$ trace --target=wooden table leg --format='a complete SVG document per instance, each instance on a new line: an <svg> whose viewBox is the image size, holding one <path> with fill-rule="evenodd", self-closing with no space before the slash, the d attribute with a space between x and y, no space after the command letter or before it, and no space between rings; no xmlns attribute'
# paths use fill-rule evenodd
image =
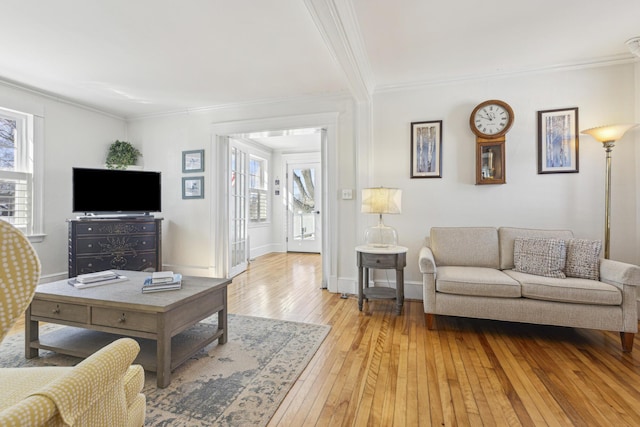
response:
<svg viewBox="0 0 640 427"><path fill-rule="evenodd" d="M359 311L362 311L363 305L363 269L362 267L358 267L358 303Z"/></svg>
<svg viewBox="0 0 640 427"><path fill-rule="evenodd" d="M396 307L395 311L397 315L401 315L403 305L404 297L404 279L403 268L398 268L396 271Z"/></svg>
<svg viewBox="0 0 640 427"><path fill-rule="evenodd" d="M32 348L31 343L39 340L39 322L31 320L31 306L29 306L25 313L25 358L30 359L38 356L39 352L38 348Z"/></svg>
<svg viewBox="0 0 640 427"><path fill-rule="evenodd" d="M157 358L156 363L157 385L158 388L165 388L171 383L171 337L169 329L165 323L165 319L163 317L159 319L157 337Z"/></svg>
<svg viewBox="0 0 640 427"><path fill-rule="evenodd" d="M225 300L224 304L224 308L221 309L218 313L218 329L222 329L223 333L218 340L218 344L225 344L228 339L228 320L227 311L226 292L223 300Z"/></svg>

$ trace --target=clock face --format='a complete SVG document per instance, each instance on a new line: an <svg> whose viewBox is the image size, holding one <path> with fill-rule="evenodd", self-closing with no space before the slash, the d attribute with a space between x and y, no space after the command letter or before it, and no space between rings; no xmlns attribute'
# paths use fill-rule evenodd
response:
<svg viewBox="0 0 640 427"><path fill-rule="evenodd" d="M494 138L504 135L509 129L513 120L513 114L511 108L506 104L500 101L488 101L478 105L472 114L471 118L472 130L479 135L488 138Z"/></svg>

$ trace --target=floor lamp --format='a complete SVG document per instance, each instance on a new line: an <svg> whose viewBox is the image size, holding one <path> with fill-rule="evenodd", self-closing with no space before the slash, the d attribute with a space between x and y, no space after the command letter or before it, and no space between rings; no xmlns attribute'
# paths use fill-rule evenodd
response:
<svg viewBox="0 0 640 427"><path fill-rule="evenodd" d="M581 133L590 135L602 143L606 153L606 170L605 193L605 224L604 247L604 258L609 260L610 250L610 224L611 202L611 152L616 142L629 130L637 126L637 124L622 124L618 125L613 125L597 127L581 131Z"/></svg>

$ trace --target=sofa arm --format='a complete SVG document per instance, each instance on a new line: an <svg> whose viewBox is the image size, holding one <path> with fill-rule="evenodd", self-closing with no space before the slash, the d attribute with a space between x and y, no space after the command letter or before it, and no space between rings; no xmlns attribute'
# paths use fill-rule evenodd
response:
<svg viewBox="0 0 640 427"><path fill-rule="evenodd" d="M600 280L607 283L620 287L623 285L627 285L636 286L640 285L640 267L635 265L612 260L606 259L600 259Z"/></svg>
<svg viewBox="0 0 640 427"><path fill-rule="evenodd" d="M622 291L622 310L623 332L635 333L638 329L637 289L640 284L640 267L635 265L606 259L602 259L600 265L600 281L616 286Z"/></svg>
<svg viewBox="0 0 640 427"><path fill-rule="evenodd" d="M436 267L434 257L432 252L430 248L426 247L422 247L419 254L419 266L420 272L424 274L427 273L435 273Z"/></svg>
<svg viewBox="0 0 640 427"><path fill-rule="evenodd" d="M423 304L425 313L435 313L435 309L436 289L435 285L436 267L433 254L430 248L425 246L421 248L419 255L419 269L423 276Z"/></svg>
<svg viewBox="0 0 640 427"><path fill-rule="evenodd" d="M125 425L127 418L127 405L125 393L124 378L126 373L139 351L139 345L135 340L128 338L122 338L108 345L81 362L70 372L32 395L47 397L54 402L60 415L64 422L70 425L87 423L95 425Z"/></svg>
<svg viewBox="0 0 640 427"><path fill-rule="evenodd" d="M53 401L43 396L29 396L18 403L7 408L0 412L0 424L4 427L35 427L47 425L63 425L56 407Z"/></svg>

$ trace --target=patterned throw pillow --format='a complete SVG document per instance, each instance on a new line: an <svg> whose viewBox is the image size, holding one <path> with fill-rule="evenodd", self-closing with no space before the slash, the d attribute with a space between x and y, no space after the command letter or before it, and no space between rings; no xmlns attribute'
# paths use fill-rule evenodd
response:
<svg viewBox="0 0 640 427"><path fill-rule="evenodd" d="M556 239L528 238L516 238L514 244L514 260L515 270L520 272L537 275L556 278L567 278L564 272L566 257L566 248L564 240Z"/></svg>
<svg viewBox="0 0 640 427"><path fill-rule="evenodd" d="M585 278L595 280L599 280L599 274L600 254L602 246L602 242L598 240L574 239L566 240L567 248L567 253L565 273L568 277Z"/></svg>

